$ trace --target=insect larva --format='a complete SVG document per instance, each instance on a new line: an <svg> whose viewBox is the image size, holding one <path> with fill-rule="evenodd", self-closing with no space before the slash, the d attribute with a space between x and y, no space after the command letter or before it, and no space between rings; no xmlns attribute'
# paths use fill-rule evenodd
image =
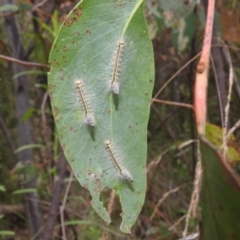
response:
<svg viewBox="0 0 240 240"><path fill-rule="evenodd" d="M128 181L133 182L134 180L132 176L127 169L123 167L116 157L112 149L112 147L110 141L105 141L105 145L108 152L115 166L120 174L121 178Z"/></svg>
<svg viewBox="0 0 240 240"><path fill-rule="evenodd" d="M114 59L113 70L111 82L111 90L114 94L119 95L119 80L120 68L122 57L123 52L124 48L124 43L123 41L119 41L117 47L116 53Z"/></svg>
<svg viewBox="0 0 240 240"><path fill-rule="evenodd" d="M83 109L85 117L85 123L88 125L93 127L96 124L95 121L94 117L89 107L87 98L86 97L84 92L83 83L79 80L77 81L76 82L76 88L78 92L79 96Z"/></svg>

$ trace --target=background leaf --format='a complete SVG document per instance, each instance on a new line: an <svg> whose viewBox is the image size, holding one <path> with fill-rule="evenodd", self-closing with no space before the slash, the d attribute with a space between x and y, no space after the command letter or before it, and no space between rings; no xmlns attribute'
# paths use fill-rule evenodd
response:
<svg viewBox="0 0 240 240"><path fill-rule="evenodd" d="M17 6L13 4L6 4L0 7L0 13L5 12L5 11L8 12L8 11L11 12L17 12L18 10L18 6Z"/></svg>
<svg viewBox="0 0 240 240"><path fill-rule="evenodd" d="M202 228L200 240L233 240L240 239L239 217L240 215L240 179L223 159L222 157L213 145L204 138L201 138L201 154L203 170L202 206Z"/></svg>
<svg viewBox="0 0 240 240"><path fill-rule="evenodd" d="M0 230L0 236L13 236L16 234L12 231L4 230Z"/></svg>
<svg viewBox="0 0 240 240"><path fill-rule="evenodd" d="M70 14L61 29L52 49L50 57L51 69L49 76L49 90L53 111L59 134L62 147L75 175L81 184L90 191L92 198L91 204L96 211L106 222L110 223L110 218L100 199L100 193L106 187L114 189L119 196L122 207L122 223L120 229L124 232L129 233L143 205L146 187L146 176L145 169L147 144L146 140L151 94L153 85L154 71L152 47L149 38L143 13L143 1L113 1L107 0L101 1L89 0L77 5ZM120 96L114 96L109 90L117 48L119 41L124 41L124 46L119 77L120 87ZM89 105L96 121L96 127L88 127L84 122L84 115L76 88L76 80L81 80L84 86L85 100ZM108 139L111 143L112 149L122 166L130 172L135 181L132 183L122 180L104 144Z"/></svg>

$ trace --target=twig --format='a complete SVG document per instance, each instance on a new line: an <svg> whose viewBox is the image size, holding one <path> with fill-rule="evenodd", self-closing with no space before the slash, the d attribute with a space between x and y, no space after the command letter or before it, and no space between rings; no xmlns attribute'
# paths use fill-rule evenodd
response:
<svg viewBox="0 0 240 240"><path fill-rule="evenodd" d="M52 236L54 228L58 214L59 205L61 197L60 198L61 195L64 179L65 174L66 170L67 162L63 154L62 155L60 158L58 166L58 175L56 181L54 185L53 197L51 203L51 205L49 211L49 215L46 224L46 226L44 234L44 240L48 240L52 239Z"/></svg>
<svg viewBox="0 0 240 240"><path fill-rule="evenodd" d="M165 104L178 106L183 107L189 108L193 110L194 109L193 106L194 105L188 104L175 102L163 100L153 98L152 101L153 102L163 103Z"/></svg>
<svg viewBox="0 0 240 240"><path fill-rule="evenodd" d="M229 139L236 129L240 127L240 118L235 124L227 133L225 136L225 140L227 143ZM219 148L223 148L223 143L222 146Z"/></svg>
<svg viewBox="0 0 240 240"><path fill-rule="evenodd" d="M189 221L191 216L196 217L197 213L197 207L199 202L200 192L202 180L202 172L200 147L200 142L198 145L198 161L196 167L195 173L194 186L188 211L186 217L186 222L185 227L183 233L183 238L186 238L188 229Z"/></svg>
<svg viewBox="0 0 240 240"><path fill-rule="evenodd" d="M214 18L215 0L208 0L207 16L206 21L205 33L202 51L200 59L197 66L196 78L195 82L194 95L194 105L196 117L196 121L197 129L199 134L204 134L205 132L206 114L206 101L207 95L208 75L210 54L212 35L213 24Z"/></svg>
<svg viewBox="0 0 240 240"><path fill-rule="evenodd" d="M149 172L152 167L157 165L162 160L162 156L168 152L172 150L172 147L170 147L168 148L159 155L152 161L150 163L147 168L147 174Z"/></svg>
<svg viewBox="0 0 240 240"><path fill-rule="evenodd" d="M227 54L229 62L229 80L228 78L229 86L227 98L227 103L225 109L225 117L224 121L223 136L223 156L224 160L226 160L227 148L227 140L226 135L228 134L227 131L228 130L229 114L230 104L232 92L233 82L233 68L229 51L226 52L229 54ZM227 51L227 48L226 49Z"/></svg>
<svg viewBox="0 0 240 240"><path fill-rule="evenodd" d="M151 216L150 215L150 219L151 221L154 217L157 210L166 199L167 197L173 193L177 192L180 188L189 184L190 183L184 183L186 184L182 184L182 185L175 188L171 190L164 194L162 198L160 199L159 200L156 206L155 207L153 212Z"/></svg>
<svg viewBox="0 0 240 240"><path fill-rule="evenodd" d="M195 142L199 142L197 140L191 139L189 140L184 142L175 147L174 145L174 147L172 146L166 149L152 161L148 164L147 169L147 173L149 172L152 167L157 165L162 160L162 156L166 154L168 152L176 148L179 150L180 150L185 147Z"/></svg>
<svg viewBox="0 0 240 240"><path fill-rule="evenodd" d="M34 11L38 9L38 8L42 6L48 2L48 0L42 0L42 1L33 6L32 11Z"/></svg>
<svg viewBox="0 0 240 240"><path fill-rule="evenodd" d="M73 173L71 170L71 173L68 184L67 185L65 193L62 204L60 207L60 216L61 222L62 236L63 240L67 240L66 235L64 220L64 211L66 204L69 192L73 178Z"/></svg>
<svg viewBox="0 0 240 240"><path fill-rule="evenodd" d="M50 70L50 66L46 64L37 63L24 61L14 58L10 57L0 54L0 58L14 63L27 67L38 67L47 68L45 69Z"/></svg>
<svg viewBox="0 0 240 240"><path fill-rule="evenodd" d="M199 233L198 232L187 236L185 238L177 239L180 240L194 240L198 238L199 238Z"/></svg>
<svg viewBox="0 0 240 240"><path fill-rule="evenodd" d="M200 56L201 52L199 53L185 64L174 74L173 74L171 78L166 81L165 83L159 90L154 97L154 99L156 99L162 91L175 77L185 68L192 62L197 58Z"/></svg>
<svg viewBox="0 0 240 240"><path fill-rule="evenodd" d="M168 228L170 231L175 229L175 232L176 231L175 227L176 229L176 226L182 222L186 217L186 215L184 215L178 219L172 226Z"/></svg>

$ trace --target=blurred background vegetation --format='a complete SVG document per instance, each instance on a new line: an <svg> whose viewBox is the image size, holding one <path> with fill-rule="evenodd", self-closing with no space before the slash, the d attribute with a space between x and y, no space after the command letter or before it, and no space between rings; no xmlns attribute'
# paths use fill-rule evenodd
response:
<svg viewBox="0 0 240 240"><path fill-rule="evenodd" d="M51 47L61 25L69 13L78 2L77 0L0 0L0 200L0 238L21 240L30 239L63 239L59 207L64 217L66 239L104 239L105 225L91 207L89 194L73 177L64 157L58 141L58 136L53 119L47 88L48 57ZM191 197L196 163L196 140L182 149L178 147L183 143L197 139L193 111L188 108L156 102L152 104L148 128L148 145L147 168L148 185L145 202L141 213L132 230L132 236L123 235L119 230L121 207L116 199L112 213L113 223L109 226L108 239L151 239L168 240L181 238ZM197 59L191 61L201 50L205 24L206 0L197 5L194 0L146 0L145 14L154 49L156 74L153 98L160 89L162 91L157 98L166 101L193 104L193 90ZM218 126L219 132L214 127L209 130L209 138L217 145L221 132L228 93L229 60L227 51L229 51L234 71L234 80L228 128L232 127L240 118L239 102L240 94L240 2L235 0L217 1L213 34L212 62L209 75L208 102L208 122ZM231 146L235 151L231 167L239 173L240 131L236 130ZM13 59L19 59L23 61L45 64L41 66L20 65ZM195 232L197 219L190 219L189 232ZM199 217L201 212L201 203L199 209Z"/></svg>

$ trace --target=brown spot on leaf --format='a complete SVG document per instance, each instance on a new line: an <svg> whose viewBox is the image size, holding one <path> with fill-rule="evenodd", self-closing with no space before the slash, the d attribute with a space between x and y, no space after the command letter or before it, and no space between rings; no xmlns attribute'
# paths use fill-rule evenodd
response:
<svg viewBox="0 0 240 240"><path fill-rule="evenodd" d="M90 30L86 30L85 33L89 35L91 35L91 31Z"/></svg>
<svg viewBox="0 0 240 240"><path fill-rule="evenodd" d="M73 14L78 18L80 18L82 15L82 9L80 6L79 8L75 8L73 11Z"/></svg>
<svg viewBox="0 0 240 240"><path fill-rule="evenodd" d="M53 63L54 63L58 66L60 66L60 63L55 59L54 58Z"/></svg>
<svg viewBox="0 0 240 240"><path fill-rule="evenodd" d="M63 52L67 52L67 46L65 44L63 47ZM64 55L63 58L65 57Z"/></svg>
<svg viewBox="0 0 240 240"><path fill-rule="evenodd" d="M102 188L101 182L99 178L96 178L95 181L96 186L97 184L98 190L97 191L101 190Z"/></svg>
<svg viewBox="0 0 240 240"><path fill-rule="evenodd" d="M57 107L53 106L53 111L54 117L57 117L59 113L59 109Z"/></svg>

